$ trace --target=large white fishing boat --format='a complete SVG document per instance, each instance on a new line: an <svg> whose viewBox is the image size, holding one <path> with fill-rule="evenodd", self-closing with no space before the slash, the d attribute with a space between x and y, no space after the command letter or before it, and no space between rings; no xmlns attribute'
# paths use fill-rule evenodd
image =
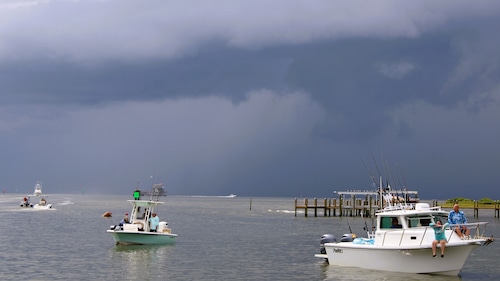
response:
<svg viewBox="0 0 500 281"><path fill-rule="evenodd" d="M132 209L129 221L123 221L118 225L111 226L107 232L111 234L117 244L136 244L151 245L170 244L174 243L177 236L177 234L173 234L166 221L160 221L156 229L151 228L152 215L154 214L157 206L164 204L164 202L157 202L158 195L154 201L152 196L147 200L140 200L141 193L139 189L134 192L134 200L126 200L132 205Z"/></svg>
<svg viewBox="0 0 500 281"><path fill-rule="evenodd" d="M35 186L35 187L33 195L36 196L41 196L42 194L42 186L40 182L37 182Z"/></svg>
<svg viewBox="0 0 500 281"><path fill-rule="evenodd" d="M416 203L415 205L403 203L394 204L391 193L387 192L383 197L387 206L376 213L376 224L373 230L367 230L367 238L358 238L353 234L344 234L341 239L337 239L333 234L326 234L322 236L320 244L320 253L314 256L326 259L329 264L333 265L354 267L377 270L397 272L441 274L446 275L459 275L470 253L476 248L493 242L493 237L484 237L486 222L478 222L465 224L470 230L470 236L463 240L450 228L446 229L445 233L447 241L444 256L438 255L433 257L432 250L432 243L435 239L434 231L430 224L441 220L444 224L448 218L448 212L438 207L431 207L426 203ZM437 252L440 253L439 244Z"/></svg>

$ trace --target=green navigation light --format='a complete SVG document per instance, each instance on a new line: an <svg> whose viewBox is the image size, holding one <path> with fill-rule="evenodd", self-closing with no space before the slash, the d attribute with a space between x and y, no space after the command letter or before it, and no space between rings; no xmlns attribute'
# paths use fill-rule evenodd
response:
<svg viewBox="0 0 500 281"><path fill-rule="evenodd" d="M133 194L134 200L139 200L140 198L141 193L140 190L135 190Z"/></svg>

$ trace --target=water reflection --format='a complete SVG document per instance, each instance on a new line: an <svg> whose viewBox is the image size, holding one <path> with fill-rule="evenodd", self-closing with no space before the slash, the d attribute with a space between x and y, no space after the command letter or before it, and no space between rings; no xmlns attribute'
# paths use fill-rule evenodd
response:
<svg viewBox="0 0 500 281"><path fill-rule="evenodd" d="M173 252L173 245L118 245L109 250L113 268L117 269L131 280L137 280L146 278L149 276L159 276L158 273L161 274L161 267L167 263L167 261Z"/></svg>
<svg viewBox="0 0 500 281"><path fill-rule="evenodd" d="M330 265L325 262L321 262L317 265L322 269L322 280L351 280L368 281L366 280L375 281L387 281L412 280L425 281L429 280L436 281L457 281L461 280L461 277L457 276L433 275L429 274L422 274L402 273L381 271L364 269L359 268Z"/></svg>

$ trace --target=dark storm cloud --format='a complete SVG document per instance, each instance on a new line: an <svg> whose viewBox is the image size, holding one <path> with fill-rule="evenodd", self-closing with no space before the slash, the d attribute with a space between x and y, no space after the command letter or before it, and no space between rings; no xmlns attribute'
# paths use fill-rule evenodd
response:
<svg viewBox="0 0 500 281"><path fill-rule="evenodd" d="M372 3L361 1L161 1L27 1L4 1L0 6L0 142L4 153L0 186L21 188L39 180L61 192L67 189L127 193L138 178L149 179L150 174L166 180L173 194L226 194L277 196L330 196L333 190L368 187L372 184L359 158L370 158L368 146L383 152L387 159L401 163L409 183L422 191L424 197L475 196L467 187L474 183L482 195L499 198L500 194L491 191L497 184L494 167L500 156L493 152L500 137L495 127L498 114L499 43L495 33L499 26L500 5L495 1L472 3L465 1L379 1ZM436 193L436 187L452 186L461 191Z"/></svg>

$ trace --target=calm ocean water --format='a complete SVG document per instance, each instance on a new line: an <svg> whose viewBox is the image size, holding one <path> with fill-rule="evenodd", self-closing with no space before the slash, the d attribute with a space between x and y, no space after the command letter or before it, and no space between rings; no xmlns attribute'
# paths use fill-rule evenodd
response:
<svg viewBox="0 0 500 281"><path fill-rule="evenodd" d="M302 212L295 218L293 198L253 198L243 197L229 198L207 197L162 197L166 204L156 211L161 219L168 221L170 227L179 235L175 245L161 246L115 246L113 238L106 231L110 225L118 223L124 213L131 210L126 200L132 196L62 195L52 195L47 198L54 206L54 210L20 209L19 204L22 195L6 194L0 196L0 220L3 226L0 230L1 246L0 280L234 280L462 280L497 280L500 276L500 241L476 249L469 258L460 277L450 277L414 274L403 274L330 266L314 256L319 250L319 240L322 234L331 233L339 236L349 232L349 227L359 235L363 235L364 218L304 217ZM493 211L481 211L479 221L489 221L487 233L500 238L500 220L494 217ZM107 211L113 212L113 218L102 218L101 214ZM477 221L466 209L469 221ZM369 219L365 222L371 227Z"/></svg>

